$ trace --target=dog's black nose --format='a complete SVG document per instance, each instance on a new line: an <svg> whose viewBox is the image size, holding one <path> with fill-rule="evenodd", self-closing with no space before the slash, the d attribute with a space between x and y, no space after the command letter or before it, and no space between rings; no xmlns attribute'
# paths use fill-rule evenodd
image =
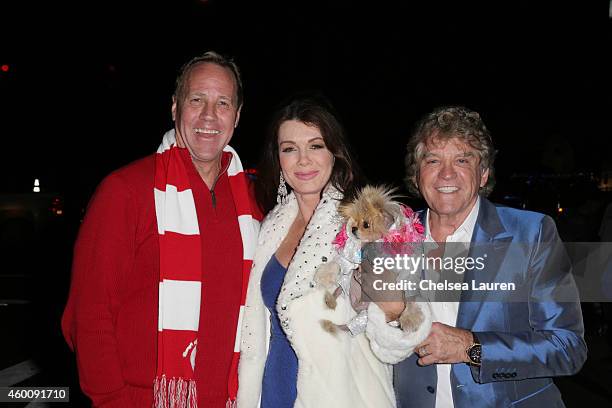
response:
<svg viewBox="0 0 612 408"><path fill-rule="evenodd" d="M352 227L352 231L351 229L353 235L355 235L358 230L358 227Z"/></svg>

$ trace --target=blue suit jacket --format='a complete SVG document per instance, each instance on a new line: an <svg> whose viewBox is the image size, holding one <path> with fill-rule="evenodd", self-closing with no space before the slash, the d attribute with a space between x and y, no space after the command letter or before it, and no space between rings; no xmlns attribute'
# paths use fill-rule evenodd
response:
<svg viewBox="0 0 612 408"><path fill-rule="evenodd" d="M470 256L477 257L478 244L488 243L489 248L498 249L490 253L484 270L467 272L464 281L489 282L523 282L530 293L524 302L510 302L474 300L469 293L462 293L456 326L475 332L482 345L482 365L478 368L462 364L453 364L451 375L452 394L455 408L482 407L564 407L561 396L550 377L574 374L580 370L586 358L587 350L583 337L583 320L577 292L568 261L553 220L542 214L503 207L497 207L482 197L480 209L472 238ZM435 365L421 367L417 365L417 355L413 355L394 366L394 382L399 408L434 408L437 378ZM560 303L544 298L554 290L562 290L572 301Z"/></svg>

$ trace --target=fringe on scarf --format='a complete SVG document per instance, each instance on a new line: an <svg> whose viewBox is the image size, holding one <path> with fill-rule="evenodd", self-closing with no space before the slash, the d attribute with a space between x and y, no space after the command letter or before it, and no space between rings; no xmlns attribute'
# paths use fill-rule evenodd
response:
<svg viewBox="0 0 612 408"><path fill-rule="evenodd" d="M228 398L227 402L226 403L226 408L237 408L237 403L236 399L234 399Z"/></svg>
<svg viewBox="0 0 612 408"><path fill-rule="evenodd" d="M186 380L182 378L173 378L169 380L168 380L165 375L156 377L154 381L154 408L197 408L197 403L196 384L194 380Z"/></svg>

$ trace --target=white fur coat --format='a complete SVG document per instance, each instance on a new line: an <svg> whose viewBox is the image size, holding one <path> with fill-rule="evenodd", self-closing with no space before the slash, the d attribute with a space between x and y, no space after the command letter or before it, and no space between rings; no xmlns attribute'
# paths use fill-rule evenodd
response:
<svg viewBox="0 0 612 408"><path fill-rule="evenodd" d="M392 375L391 366L380 361L375 355L365 334L352 337L349 333L330 334L321 328L320 319L327 319L339 324L345 323L355 314L346 298L340 297L335 310L328 310L324 303L324 290L314 283L314 275L317 267L322 263L331 261L335 252L331 242L339 230L342 221L336 210L341 196L334 188L328 188L324 193L289 266L277 302L277 312L283 328L298 358L297 400L294 407L307 408L344 408L395 407L395 398L392 387ZM263 302L261 294L260 281L264 268L283 240L298 211L298 206L294 194L289 194L287 204L276 206L266 217L262 224L250 277L242 327L239 373L238 408L255 408L259 405L264 367L266 361L270 331L270 316ZM399 330L388 326L381 311L373 304L369 308L378 310L373 312L375 328L368 330L376 332L374 351L384 357L388 354L396 357L398 353L408 356L413 349L404 349L406 342L398 342ZM391 332L391 338L377 332ZM403 350L386 350L386 346Z"/></svg>

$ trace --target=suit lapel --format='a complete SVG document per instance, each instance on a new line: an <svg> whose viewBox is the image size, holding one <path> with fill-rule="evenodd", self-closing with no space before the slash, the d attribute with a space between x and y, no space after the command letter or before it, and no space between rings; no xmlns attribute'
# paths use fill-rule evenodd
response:
<svg viewBox="0 0 612 408"><path fill-rule="evenodd" d="M512 239L512 235L507 232L503 226L496 208L490 201L481 197L480 209L472 237L470 248L468 256L474 259L483 256L485 267L481 270L473 269L466 271L464 279L472 288L472 281L477 285L482 282L494 282L508 248L508 244ZM475 320L485 300L486 292L470 291L462 291L459 307L456 326L469 329L473 326Z"/></svg>

